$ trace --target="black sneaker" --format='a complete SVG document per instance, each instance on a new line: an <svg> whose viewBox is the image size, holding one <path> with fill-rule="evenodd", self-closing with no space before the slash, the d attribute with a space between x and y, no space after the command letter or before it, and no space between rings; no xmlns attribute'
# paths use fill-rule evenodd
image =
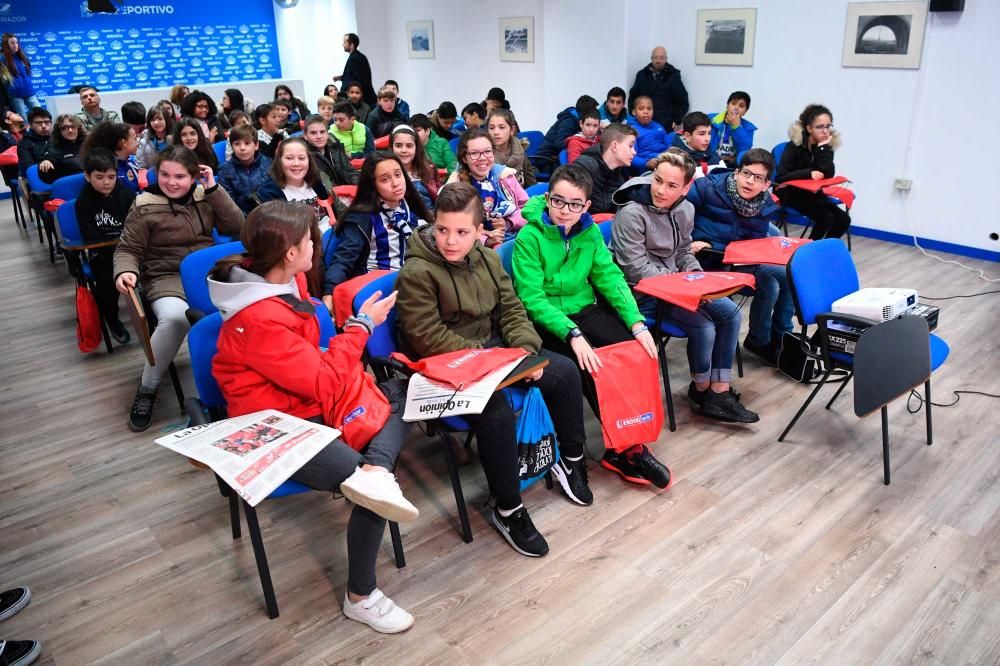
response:
<svg viewBox="0 0 1000 666"><path fill-rule="evenodd" d="M740 402L736 393L730 388L727 392L719 393L710 391L700 411L703 416L727 422L748 423L755 423L759 421L759 415L745 408Z"/></svg>
<svg viewBox="0 0 1000 666"><path fill-rule="evenodd" d="M701 390L697 389L695 384L693 381L689 384L688 393L688 399L697 406L700 407L704 404L709 388L703 389Z"/></svg>
<svg viewBox="0 0 1000 666"><path fill-rule="evenodd" d="M582 457L578 460L570 461L561 457L551 469L552 476L558 481L563 492L571 501L584 506L592 504L593 496L588 484L588 475L585 461Z"/></svg>
<svg viewBox="0 0 1000 666"><path fill-rule="evenodd" d="M141 432L147 430L151 424L153 408L156 399L157 389L146 389L140 385L134 400L129 416L129 426L132 431L137 432Z"/></svg>
<svg viewBox="0 0 1000 666"><path fill-rule="evenodd" d="M762 345L755 343L748 336L743 343L743 348L755 356L767 365L773 367L777 367L778 352L778 348L770 344Z"/></svg>
<svg viewBox="0 0 1000 666"><path fill-rule="evenodd" d="M495 528L507 541L513 549L523 555L530 557L540 557L546 555L549 549L546 541L533 525L526 509L522 506L516 510L508 517L501 516L498 509L493 509L492 521Z"/></svg>
<svg viewBox="0 0 1000 666"><path fill-rule="evenodd" d="M618 474L625 480L640 485L650 485L650 481L643 476L641 472L634 463L633 458L623 452L618 452L611 449L607 449L600 463L601 466Z"/></svg>
<svg viewBox="0 0 1000 666"><path fill-rule="evenodd" d="M0 620L7 619L15 614L29 603L31 596L29 588L25 587L20 587L15 589L0 592Z"/></svg>
<svg viewBox="0 0 1000 666"><path fill-rule="evenodd" d="M108 323L108 329L111 336L115 341L123 345L131 341L131 336L121 321L117 319Z"/></svg>
<svg viewBox="0 0 1000 666"><path fill-rule="evenodd" d="M26 640L14 641L9 640L5 641L0 640L0 664L7 666L26 666L34 662L40 654L41 646L38 641L28 641Z"/></svg>
<svg viewBox="0 0 1000 666"><path fill-rule="evenodd" d="M642 476L655 486L662 489L668 488L672 482L672 477L669 468L656 459L649 448L642 444L639 451L630 456L632 463Z"/></svg>

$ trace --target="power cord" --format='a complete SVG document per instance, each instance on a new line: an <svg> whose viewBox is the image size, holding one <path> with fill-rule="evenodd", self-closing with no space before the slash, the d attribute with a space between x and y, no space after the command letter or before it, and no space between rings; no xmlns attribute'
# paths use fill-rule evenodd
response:
<svg viewBox="0 0 1000 666"><path fill-rule="evenodd" d="M1000 395L972 390L955 390L951 392L955 395L954 401L947 403L939 403L931 401L930 404L936 407L952 407L957 405L961 398L960 394L979 395L991 398L1000 398ZM912 389L907 400L907 411L911 414L916 414L921 410L926 400L918 390ZM914 400L916 400L916 407L911 406Z"/></svg>
<svg viewBox="0 0 1000 666"><path fill-rule="evenodd" d="M921 295L920 300L928 300L935 301L956 299L969 298L986 295L1000 293L1000 290L993 290L989 291L973 294L967 294L944 297L930 297Z"/></svg>

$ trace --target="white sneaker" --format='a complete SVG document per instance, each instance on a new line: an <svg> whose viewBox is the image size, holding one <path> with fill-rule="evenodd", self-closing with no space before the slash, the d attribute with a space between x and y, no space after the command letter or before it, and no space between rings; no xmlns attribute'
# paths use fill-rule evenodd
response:
<svg viewBox="0 0 1000 666"><path fill-rule="evenodd" d="M403 609L395 605L393 601L384 595L379 589L375 589L367 598L356 603L352 603L346 593L343 606L344 615L351 619L368 625L375 630L382 633L398 633L406 630L411 627L414 621L413 616Z"/></svg>
<svg viewBox="0 0 1000 666"><path fill-rule="evenodd" d="M341 483L340 490L347 499L356 504L365 508L390 521L402 523L415 521L419 515L418 509L404 497L392 473L382 468L366 471L359 467L350 477Z"/></svg>

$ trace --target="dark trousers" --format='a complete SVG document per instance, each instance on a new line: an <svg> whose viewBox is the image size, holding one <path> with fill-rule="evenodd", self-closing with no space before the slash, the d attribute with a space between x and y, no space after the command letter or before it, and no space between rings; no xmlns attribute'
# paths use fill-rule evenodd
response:
<svg viewBox="0 0 1000 666"><path fill-rule="evenodd" d="M503 393L497 391L489 401L481 414L462 416L475 434L480 461L498 509L511 510L521 504L515 415ZM585 442L585 434L583 421L580 377L572 361L564 356L543 349L539 354L549 360L541 379L527 386L537 386L541 391L555 428L561 455L575 457L582 455Z"/></svg>
<svg viewBox="0 0 1000 666"><path fill-rule="evenodd" d="M115 286L113 266L114 248L100 248L89 252L89 262L94 279L93 294L99 311L103 319L110 323L119 321L119 293Z"/></svg>
<svg viewBox="0 0 1000 666"><path fill-rule="evenodd" d="M401 421L406 394L406 383L400 380L392 380L378 386L388 398L392 411L384 426L361 452L356 451L339 438L330 443L293 475L291 479L317 490L333 492L364 463L393 470L410 424ZM364 507L355 506L349 521L347 533L349 576L347 589L354 594L366 596L376 588L376 559L384 532L386 520ZM320 416L309 420L322 423Z"/></svg>
<svg viewBox="0 0 1000 666"><path fill-rule="evenodd" d="M849 214L828 199L826 195L819 192L813 193L793 187L786 187L778 191L779 199L785 204L794 208L812 220L813 226L810 236L811 240L818 240L826 238L840 238L849 228L851 221Z"/></svg>

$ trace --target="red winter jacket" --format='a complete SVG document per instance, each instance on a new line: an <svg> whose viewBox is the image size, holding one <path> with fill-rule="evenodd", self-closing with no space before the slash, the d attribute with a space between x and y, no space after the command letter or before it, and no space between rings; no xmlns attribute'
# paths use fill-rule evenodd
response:
<svg viewBox="0 0 1000 666"><path fill-rule="evenodd" d="M334 400L343 393L351 378L362 372L361 357L368 335L364 328L353 326L331 339L328 351L323 352L318 348L319 328L313 305L309 300L301 301L298 308L276 296L269 296L228 311L217 301L225 319L218 341L218 351L213 362L213 373L228 404L228 416L233 417L265 409L273 409L302 418L325 416ZM231 295L234 290L267 290L258 282L226 283ZM299 294L307 294L301 273L296 280Z"/></svg>
<svg viewBox="0 0 1000 666"><path fill-rule="evenodd" d="M566 142L567 156L567 164L571 164L586 150L592 146L599 144L601 140L599 135L592 138L587 138L582 133L578 133L567 138Z"/></svg>

